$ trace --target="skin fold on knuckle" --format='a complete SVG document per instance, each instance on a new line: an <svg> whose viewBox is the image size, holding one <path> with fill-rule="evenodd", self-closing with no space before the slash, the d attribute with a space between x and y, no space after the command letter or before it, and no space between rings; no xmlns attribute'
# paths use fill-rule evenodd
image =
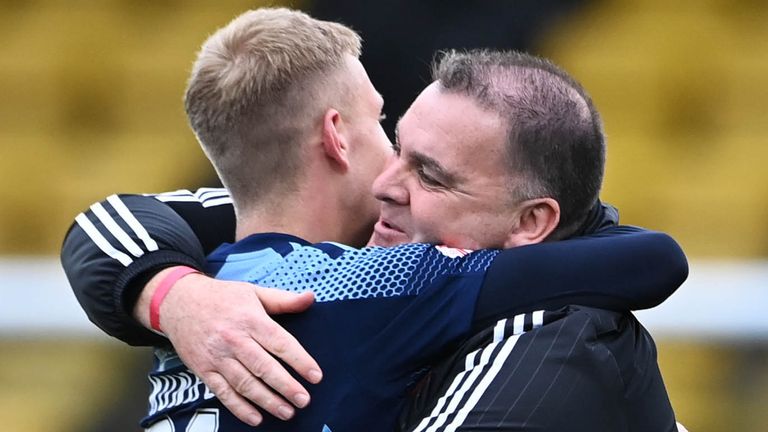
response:
<svg viewBox="0 0 768 432"><path fill-rule="evenodd" d="M248 367L252 374L258 378L263 378L267 376L273 372L274 368L278 367L277 362L268 354L264 353L255 359L254 359Z"/></svg>
<svg viewBox="0 0 768 432"><path fill-rule="evenodd" d="M238 394L242 395L252 400L255 397L259 396L262 390L262 386L258 378L254 377L253 375L244 373L236 378L232 383L234 388Z"/></svg>
<svg viewBox="0 0 768 432"><path fill-rule="evenodd" d="M222 376L218 374L208 374L204 377L203 381L216 396L223 402L227 401L231 398L233 390Z"/></svg>
<svg viewBox="0 0 768 432"><path fill-rule="evenodd" d="M240 384L236 389L239 394L251 401L251 402L274 415L278 415L278 407L282 405L281 400L272 393L264 388L255 380L249 380Z"/></svg>
<svg viewBox="0 0 768 432"><path fill-rule="evenodd" d="M292 342L288 336L284 334L280 333L274 335L271 343L271 347L270 351L277 356L285 360L289 360L285 358L291 351L292 346Z"/></svg>

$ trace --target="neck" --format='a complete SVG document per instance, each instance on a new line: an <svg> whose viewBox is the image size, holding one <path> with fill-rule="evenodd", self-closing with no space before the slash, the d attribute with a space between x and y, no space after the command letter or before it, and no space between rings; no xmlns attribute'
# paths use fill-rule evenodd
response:
<svg viewBox="0 0 768 432"><path fill-rule="evenodd" d="M302 238L312 243L331 241L357 246L359 233L349 233L348 214L338 203L338 195L320 182L316 182L313 187L303 187L300 191L281 196L277 199L264 198L258 201L263 204L250 207L237 211L237 217L236 240L240 240L252 234L270 232L286 233Z"/></svg>

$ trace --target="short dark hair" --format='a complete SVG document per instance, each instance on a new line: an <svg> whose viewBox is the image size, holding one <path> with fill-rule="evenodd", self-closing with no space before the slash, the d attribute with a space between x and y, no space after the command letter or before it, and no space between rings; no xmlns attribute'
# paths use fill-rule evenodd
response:
<svg viewBox="0 0 768 432"><path fill-rule="evenodd" d="M517 200L544 197L556 199L561 208L560 224L549 238L554 239L566 237L576 231L598 199L604 173L605 157L605 140L601 119L591 99L581 85L564 71L550 61L524 53L512 51L471 50L462 52L450 51L439 53L433 62L432 71L433 80L438 82L442 91L467 95L482 107L498 114L507 121L508 133L507 156L511 177L520 181L512 190Z"/></svg>

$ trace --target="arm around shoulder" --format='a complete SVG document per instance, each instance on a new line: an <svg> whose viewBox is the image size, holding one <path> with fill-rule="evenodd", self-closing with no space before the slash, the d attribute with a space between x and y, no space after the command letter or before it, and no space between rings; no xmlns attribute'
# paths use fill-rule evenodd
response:
<svg viewBox="0 0 768 432"><path fill-rule="evenodd" d="M219 226L223 231L234 226L234 215L231 224L212 220L215 213L207 210L202 203L183 202L187 206L197 206L197 211L178 212L171 202L164 202L152 196L134 195L113 195L95 204L76 217L65 238L61 253L62 266L78 301L91 321L108 334L132 345L151 345L165 342L164 338L148 330L132 317L132 309L145 284L160 270L175 265L185 265L200 269L204 264L204 251L197 234L186 221L193 220L200 226L205 225L198 220L209 220L211 227ZM231 232L221 234L222 239L231 238L234 228Z"/></svg>
<svg viewBox="0 0 768 432"><path fill-rule="evenodd" d="M688 264L684 253L676 241L666 234L627 226L616 226L592 235L565 240L520 247L503 251L494 261L488 271L479 297L475 315L476 325L481 326L493 321L498 317L538 309L555 309L570 304L576 304L621 311L650 308L662 303L684 282L688 274Z"/></svg>

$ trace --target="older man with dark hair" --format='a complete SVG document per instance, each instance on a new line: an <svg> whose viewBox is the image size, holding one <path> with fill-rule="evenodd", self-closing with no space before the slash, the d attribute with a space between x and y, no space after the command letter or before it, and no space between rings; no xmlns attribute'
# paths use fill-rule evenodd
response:
<svg viewBox="0 0 768 432"><path fill-rule="evenodd" d="M605 145L601 120L589 97L580 85L550 62L523 53L480 51L446 53L435 63L432 83L417 98L398 124L396 150L400 157L380 175L374 185L374 192L383 203L384 226L396 225L405 232L399 237L394 231L375 230L376 244L389 244L387 240L440 242L466 248L509 247L569 237L581 226L598 199L604 169ZM515 237L515 224L519 211L533 207L541 230L536 237ZM410 207L411 221L403 221L398 204L402 201L407 205L410 192L420 195L418 201ZM433 220L450 214L450 221L436 225ZM461 191L450 199L444 199L443 193ZM411 173L417 181L402 179Z"/></svg>
<svg viewBox="0 0 768 432"><path fill-rule="evenodd" d="M561 69L547 60L516 52L497 52L480 50L467 53L448 52L435 66L433 81L438 82L443 93L468 96L480 106L499 115L507 124L507 155L508 170L516 175L520 181L514 192L518 200L549 196L556 200L560 206L561 218L552 238L564 238L571 235L584 220L597 199L602 183L605 158L605 142L601 118L591 99L581 85Z"/></svg>

